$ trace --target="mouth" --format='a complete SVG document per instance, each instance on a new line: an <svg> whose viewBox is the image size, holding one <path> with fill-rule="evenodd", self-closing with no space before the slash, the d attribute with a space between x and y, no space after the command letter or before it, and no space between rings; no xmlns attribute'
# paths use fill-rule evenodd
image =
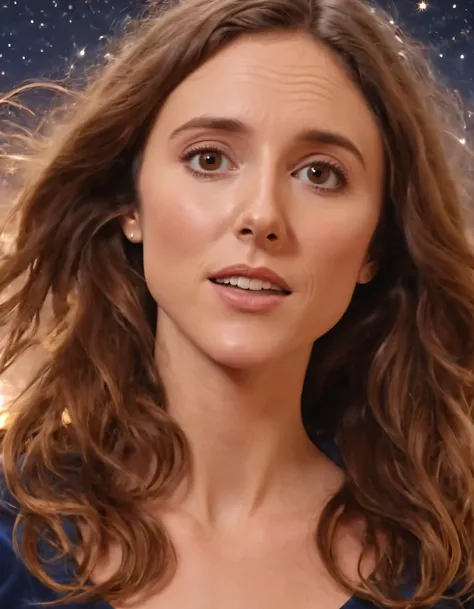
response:
<svg viewBox="0 0 474 609"><path fill-rule="evenodd" d="M252 314L269 314L279 308L292 292L291 288L281 276L274 271L266 267L252 267L242 264L226 267L208 277L225 306L236 311Z"/></svg>
<svg viewBox="0 0 474 609"><path fill-rule="evenodd" d="M223 288L234 291L242 292L246 292L250 295L260 295L287 296L291 294L292 290L284 278L269 268L265 267L251 267L245 264L236 264L238 265L227 266L216 273L208 277L211 282Z"/></svg>
<svg viewBox="0 0 474 609"><path fill-rule="evenodd" d="M286 296L290 295L291 291L284 289L277 285L269 281L264 281L257 279L250 279L246 277L232 277L223 279L211 278L209 280L210 282L225 288L239 292L246 292L249 296L253 295L264 296L276 296L274 295Z"/></svg>

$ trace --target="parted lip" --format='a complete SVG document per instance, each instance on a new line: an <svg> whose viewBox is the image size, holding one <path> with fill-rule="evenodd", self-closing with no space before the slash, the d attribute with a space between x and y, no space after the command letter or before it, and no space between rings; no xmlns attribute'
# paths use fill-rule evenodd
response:
<svg viewBox="0 0 474 609"><path fill-rule="evenodd" d="M259 267L253 268L246 265L233 265L224 268L209 277L209 279L223 279L233 277L245 277L251 279L256 279L269 282L277 286L286 292L291 293L291 289L285 280L275 272L266 267Z"/></svg>

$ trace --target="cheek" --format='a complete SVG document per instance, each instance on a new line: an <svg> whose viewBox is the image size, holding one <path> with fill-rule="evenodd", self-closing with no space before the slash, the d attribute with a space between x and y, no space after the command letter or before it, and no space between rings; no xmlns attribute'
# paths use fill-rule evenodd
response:
<svg viewBox="0 0 474 609"><path fill-rule="evenodd" d="M182 192L178 194L171 189L155 188L143 191L141 212L143 237L145 248L153 252L161 251L167 256L173 256L192 251L200 242L207 227L205 218L186 196Z"/></svg>
<svg viewBox="0 0 474 609"><path fill-rule="evenodd" d="M311 283L308 306L312 309L316 308L321 312L321 303L324 302L329 325L336 323L343 314L349 305L362 269L367 259L368 249L377 224L377 214L371 214L367 216L355 218L346 217L328 222L320 222L317 229L305 237L309 253L306 259L310 266L306 271Z"/></svg>
<svg viewBox="0 0 474 609"><path fill-rule="evenodd" d="M166 180L161 180L156 176L149 177L145 172L140 187L140 214L142 227L145 277L150 291L157 301L164 292L169 293L179 290L184 293L187 286L186 277L195 277L196 271L204 264L203 256L212 238L214 228L211 215L203 202L196 199L196 194L181 180L174 179L168 172Z"/></svg>
<svg viewBox="0 0 474 609"><path fill-rule="evenodd" d="M342 285L345 281L356 282L360 271L367 259L368 250L378 222L379 214L379 207L377 203L361 205L356 201L348 201L338 214L334 214L326 218L321 218L317 225L317 233L316 238L312 237L314 259L319 261L318 268L334 274L333 281Z"/></svg>
<svg viewBox="0 0 474 609"><path fill-rule="evenodd" d="M176 263L183 257L194 254L206 241L211 230L210 219L210 214L206 212L205 202L197 200L196 190L189 187L182 176L173 176L171 171L162 172L166 177L144 175L140 189L141 213L143 237L145 249L149 251L151 255L159 254L167 258L174 258Z"/></svg>
<svg viewBox="0 0 474 609"><path fill-rule="evenodd" d="M333 275L334 282L343 285L347 280L352 283L357 281L357 276L365 260L367 251L371 236L371 233L364 230L357 230L357 227L352 227L345 225L332 230L328 229L323 237L321 241L321 246L315 255L321 258L324 269Z"/></svg>

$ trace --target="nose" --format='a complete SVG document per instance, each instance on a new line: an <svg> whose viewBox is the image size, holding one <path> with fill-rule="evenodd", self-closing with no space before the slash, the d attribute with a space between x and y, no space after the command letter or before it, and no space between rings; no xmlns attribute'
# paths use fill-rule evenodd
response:
<svg viewBox="0 0 474 609"><path fill-rule="evenodd" d="M261 167L250 175L242 176L241 181L239 212L235 220L234 232L239 239L251 242L256 246L265 249L282 249L289 236L288 220L286 212L284 188L274 169L268 168L263 171Z"/></svg>

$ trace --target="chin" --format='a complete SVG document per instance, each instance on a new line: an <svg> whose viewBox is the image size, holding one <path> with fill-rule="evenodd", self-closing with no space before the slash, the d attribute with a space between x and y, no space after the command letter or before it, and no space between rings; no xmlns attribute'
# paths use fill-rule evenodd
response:
<svg viewBox="0 0 474 609"><path fill-rule="evenodd" d="M237 352L231 353L229 352L225 354L220 354L214 357L211 356L212 360L219 366L234 370L250 370L259 368L262 365L268 362L270 358L261 358L254 356L256 355L242 352Z"/></svg>
<svg viewBox="0 0 474 609"><path fill-rule="evenodd" d="M302 345L296 342L297 332L282 332L281 324L255 319L233 321L216 319L217 315L211 318L204 315L184 316L181 319L168 315L162 307L158 316L157 335L161 335L162 339L168 350L175 353L177 363L181 357L196 356L203 357L219 366L230 369L241 370L261 367L288 356L296 349L301 349Z"/></svg>
<svg viewBox="0 0 474 609"><path fill-rule="evenodd" d="M232 340L225 341L221 339L214 339L212 344L201 345L202 351L214 362L218 365L231 369L240 370L256 368L269 363L279 358L283 355L273 341L266 342L255 337L243 341L242 337L238 340L230 341Z"/></svg>

